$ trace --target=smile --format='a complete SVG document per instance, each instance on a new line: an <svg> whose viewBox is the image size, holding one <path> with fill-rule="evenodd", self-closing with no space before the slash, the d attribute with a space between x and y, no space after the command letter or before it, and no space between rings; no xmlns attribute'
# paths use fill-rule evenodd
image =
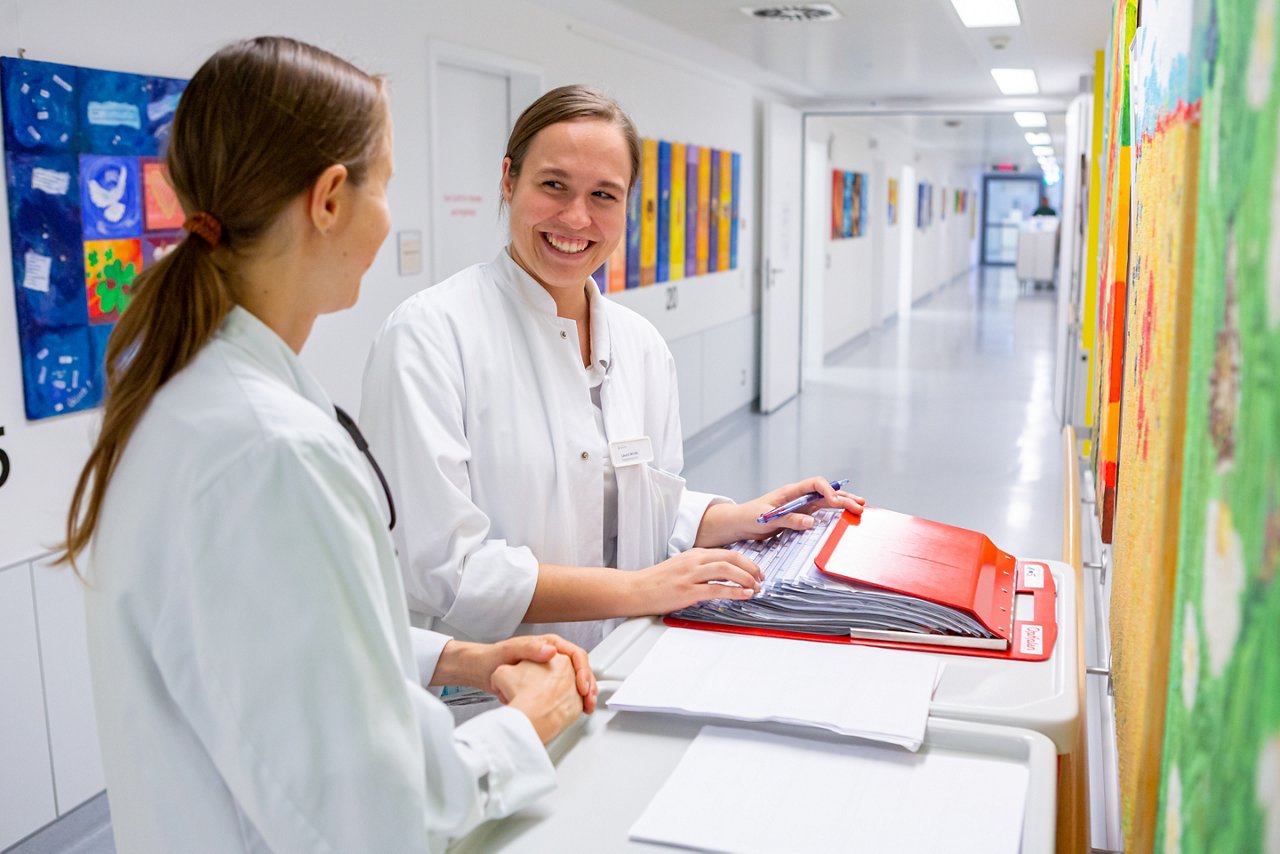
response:
<svg viewBox="0 0 1280 854"><path fill-rule="evenodd" d="M579 254L593 245L593 241L582 238L573 238L544 232L542 235L544 242L560 253L571 255Z"/></svg>

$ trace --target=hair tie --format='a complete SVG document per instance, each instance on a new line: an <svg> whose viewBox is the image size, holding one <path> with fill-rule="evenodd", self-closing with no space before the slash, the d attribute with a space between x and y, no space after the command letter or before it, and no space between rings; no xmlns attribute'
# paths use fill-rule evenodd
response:
<svg viewBox="0 0 1280 854"><path fill-rule="evenodd" d="M200 211L189 216L182 227L189 232L198 235L206 242L210 249L216 248L220 242L222 234L222 225L217 218L208 212Z"/></svg>

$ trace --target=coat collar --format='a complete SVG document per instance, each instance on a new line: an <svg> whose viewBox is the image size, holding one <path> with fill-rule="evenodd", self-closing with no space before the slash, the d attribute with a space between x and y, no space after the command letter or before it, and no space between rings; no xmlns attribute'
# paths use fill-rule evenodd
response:
<svg viewBox="0 0 1280 854"><path fill-rule="evenodd" d="M335 410L331 399L320 384L303 365L299 358L277 333L251 313L236 304L229 312L214 337L244 352L261 368L299 394L314 403L330 417L334 417Z"/></svg>
<svg viewBox="0 0 1280 854"><path fill-rule="evenodd" d="M530 309L532 313L558 325L573 324L570 320L558 317L555 301L539 283L514 261L507 246L498 253L493 263L497 273L496 278L500 286ZM588 298L590 327L592 343L592 360L606 370L613 360L606 301L593 280L589 279L584 284Z"/></svg>

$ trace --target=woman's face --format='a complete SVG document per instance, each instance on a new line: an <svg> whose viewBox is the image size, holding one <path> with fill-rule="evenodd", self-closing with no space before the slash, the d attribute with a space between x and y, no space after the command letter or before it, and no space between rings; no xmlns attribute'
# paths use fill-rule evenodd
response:
<svg viewBox="0 0 1280 854"><path fill-rule="evenodd" d="M534 135L518 177L510 174L511 159L504 159L502 191L508 206L513 260L546 288L583 288L587 278L606 261L624 234L626 225L626 196L631 176L630 152L623 132L609 121L582 119L552 124Z"/></svg>
<svg viewBox="0 0 1280 854"><path fill-rule="evenodd" d="M391 223L386 191L393 169L391 124L388 116L386 133L382 146L370 165L361 184L347 183L348 214L338 226L337 243L334 248L338 254L333 267L340 275L339 293L335 295L337 304L328 310L347 309L356 302L362 278L372 264L380 247L388 235Z"/></svg>

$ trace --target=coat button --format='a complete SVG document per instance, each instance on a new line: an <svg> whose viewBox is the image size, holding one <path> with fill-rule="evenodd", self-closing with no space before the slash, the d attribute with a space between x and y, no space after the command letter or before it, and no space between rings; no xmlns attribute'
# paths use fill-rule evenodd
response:
<svg viewBox="0 0 1280 854"><path fill-rule="evenodd" d="M589 459L589 454L587 451L583 451L582 453L581 451L580 457L583 461Z"/></svg>
<svg viewBox="0 0 1280 854"><path fill-rule="evenodd" d="M562 330L560 333L560 337L563 339L567 339L567 332Z"/></svg>

